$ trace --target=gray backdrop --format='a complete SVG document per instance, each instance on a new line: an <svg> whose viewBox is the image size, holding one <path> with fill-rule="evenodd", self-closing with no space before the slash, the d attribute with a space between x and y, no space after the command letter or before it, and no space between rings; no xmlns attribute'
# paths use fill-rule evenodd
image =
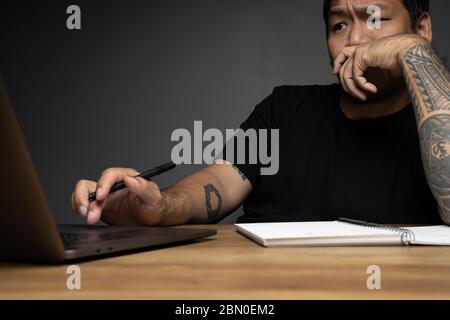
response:
<svg viewBox="0 0 450 320"><path fill-rule="evenodd" d="M81 178L96 179L103 169L113 166L124 166L144 170L170 160L171 149L175 144L170 141L171 132L179 127L193 130L193 120L202 120L204 128L237 128L257 104L272 91L273 87L284 84L327 84L335 81L329 66L322 16L322 0L238 0L82 1L3 1L0 7L0 33L1 39L0 68L57 223L78 223L82 220L70 211L69 199L76 181ZM434 27L434 44L445 57L450 51L448 40L450 1L432 0L432 12ZM68 31L66 27L66 7L74 2L82 9L82 31ZM162 188L171 184L202 166L184 165L156 179ZM223 222L232 222L243 212L239 209Z"/></svg>

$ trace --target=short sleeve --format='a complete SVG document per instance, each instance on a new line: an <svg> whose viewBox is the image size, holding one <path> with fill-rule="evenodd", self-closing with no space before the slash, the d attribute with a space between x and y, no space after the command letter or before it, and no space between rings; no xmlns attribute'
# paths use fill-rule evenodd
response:
<svg viewBox="0 0 450 320"><path fill-rule="evenodd" d="M236 137L232 138L234 147L233 158L226 154L227 145L232 141L227 142L223 151L223 158L230 162L241 171L250 182L254 188L257 186L261 170L263 166L259 157L256 157L256 163L251 163L250 158L250 152L259 154L258 150L260 138L259 133L261 129L267 129L267 139L268 152L271 152L270 141L270 129L279 129L278 118L273 102L274 98L274 92L256 106L249 116L239 127L242 131L248 133L250 129L256 133L256 146L250 146L250 139L245 139L245 161L242 163L237 156L238 154L238 147L239 142Z"/></svg>

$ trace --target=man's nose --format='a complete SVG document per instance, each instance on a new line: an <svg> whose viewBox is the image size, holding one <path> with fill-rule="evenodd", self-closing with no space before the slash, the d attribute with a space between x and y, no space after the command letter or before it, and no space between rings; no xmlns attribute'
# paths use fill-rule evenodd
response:
<svg viewBox="0 0 450 320"><path fill-rule="evenodd" d="M357 46L365 43L369 41L370 41L370 31L366 23L360 22L355 22L351 27L351 29L348 36L348 46Z"/></svg>

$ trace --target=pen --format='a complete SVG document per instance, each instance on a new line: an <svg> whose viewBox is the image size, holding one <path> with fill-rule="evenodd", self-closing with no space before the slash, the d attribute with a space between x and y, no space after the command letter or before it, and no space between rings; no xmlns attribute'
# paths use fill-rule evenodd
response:
<svg viewBox="0 0 450 320"><path fill-rule="evenodd" d="M140 177L145 179L148 180L155 176L159 175L172 169L176 167L176 164L171 161L169 162L144 172L138 175L134 176L135 178ZM125 188L125 185L123 181L121 181L116 183L110 188L109 194L116 192ZM89 202L95 201L96 199L96 192L94 192L89 195Z"/></svg>

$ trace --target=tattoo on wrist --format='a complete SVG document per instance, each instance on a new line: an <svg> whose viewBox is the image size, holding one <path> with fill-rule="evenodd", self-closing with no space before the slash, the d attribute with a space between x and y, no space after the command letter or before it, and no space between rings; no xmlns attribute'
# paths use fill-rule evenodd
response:
<svg viewBox="0 0 450 320"><path fill-rule="evenodd" d="M208 222L212 223L213 222L217 221L220 215L220 213L222 206L222 197L220 193L217 189L213 184L208 184L204 186L205 198L205 203L207 212ZM215 206L214 205L213 207L211 195L213 194L217 197L217 202Z"/></svg>

